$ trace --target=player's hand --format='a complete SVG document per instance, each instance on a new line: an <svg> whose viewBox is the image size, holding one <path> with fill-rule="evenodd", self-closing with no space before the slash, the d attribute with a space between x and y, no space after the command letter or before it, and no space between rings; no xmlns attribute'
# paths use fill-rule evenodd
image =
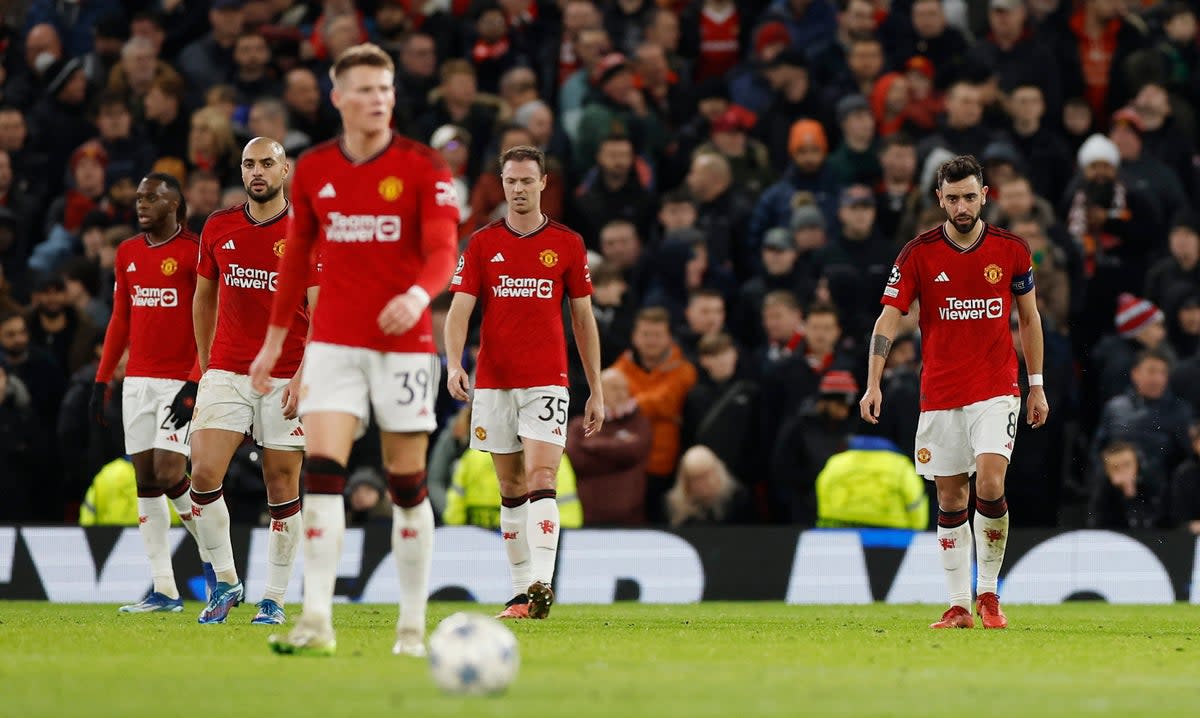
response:
<svg viewBox="0 0 1200 718"><path fill-rule="evenodd" d="M298 406L301 388L301 373L298 371L288 383L284 389L281 400L281 406L283 414L283 418L290 421L296 418L298 414Z"/></svg>
<svg viewBox="0 0 1200 718"><path fill-rule="evenodd" d="M89 416L98 424L105 427L108 425L105 413L110 396L108 384L104 382L96 382L93 386L89 404Z"/></svg>
<svg viewBox="0 0 1200 718"><path fill-rule="evenodd" d="M392 298L378 316L377 323L384 333L390 335L402 335L411 329L421 317L425 308L421 300L408 293L403 293Z"/></svg>
<svg viewBox="0 0 1200 718"><path fill-rule="evenodd" d="M860 408L861 418L871 424L878 424L878 417L882 402L882 394L879 387L869 387L860 402Z"/></svg>
<svg viewBox="0 0 1200 718"><path fill-rule="evenodd" d="M1029 388L1029 393L1027 399L1027 423L1033 428L1039 428L1045 424L1050 411L1043 386L1034 386Z"/></svg>
<svg viewBox="0 0 1200 718"><path fill-rule="evenodd" d="M268 394L271 390L271 373L281 353L281 348L276 347L269 343L264 343L251 365L249 374L253 388L261 394Z"/></svg>
<svg viewBox="0 0 1200 718"><path fill-rule="evenodd" d="M167 419L176 430L191 422L194 411L198 386L197 382L186 381L173 400Z"/></svg>
<svg viewBox="0 0 1200 718"><path fill-rule="evenodd" d="M599 432L602 428L605 416L605 411L602 393L595 392L591 394L585 405L583 421L584 433L584 437L589 437Z"/></svg>
<svg viewBox="0 0 1200 718"><path fill-rule="evenodd" d="M458 367L449 367L447 375L447 387L452 397L457 400L461 401L465 401L469 399L470 385L470 380L466 371L460 366Z"/></svg>

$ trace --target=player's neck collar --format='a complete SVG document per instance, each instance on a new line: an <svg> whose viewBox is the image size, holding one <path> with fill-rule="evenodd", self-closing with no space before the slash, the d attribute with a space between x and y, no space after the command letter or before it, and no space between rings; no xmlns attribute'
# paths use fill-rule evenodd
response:
<svg viewBox="0 0 1200 718"><path fill-rule="evenodd" d="M968 253L979 247L988 231L988 224L981 219L977 223L980 227L979 233L976 239L970 245L964 246L950 237L947 231L945 221L941 226L941 230L943 239L951 248L960 253Z"/></svg>
<svg viewBox="0 0 1200 718"><path fill-rule="evenodd" d="M387 142L380 147L377 151L368 156L359 158L352 155L347 145L345 132L338 140L338 147L344 158L354 166L360 166L368 163L382 156L392 145L395 139L395 134L390 131L387 134Z"/></svg>
<svg viewBox="0 0 1200 718"><path fill-rule="evenodd" d="M247 201L244 205L244 215L251 224L257 226L265 226L273 223L286 216L290 208L290 202L285 200L283 208L279 212L272 216L261 221L255 218L250 210L251 202Z"/></svg>
<svg viewBox="0 0 1200 718"><path fill-rule="evenodd" d="M178 224L175 232L165 239L161 241L153 241L153 235L148 231L143 233L144 240L147 245L152 248L164 245L176 238L183 231L183 223Z"/></svg>
<svg viewBox="0 0 1200 718"><path fill-rule="evenodd" d="M520 238L526 238L534 235L538 233L548 226L549 221L549 217L542 212L542 220L540 224L532 230L525 232L519 232L509 223L507 218L504 219L504 224L510 233Z"/></svg>

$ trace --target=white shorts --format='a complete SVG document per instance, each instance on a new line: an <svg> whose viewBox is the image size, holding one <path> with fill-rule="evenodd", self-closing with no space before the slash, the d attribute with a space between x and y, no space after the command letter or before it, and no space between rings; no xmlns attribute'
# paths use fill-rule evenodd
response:
<svg viewBox="0 0 1200 718"><path fill-rule="evenodd" d="M999 396L954 409L921 412L916 433L915 458L917 471L930 480L938 476L947 477L976 471L976 456L984 453L997 454L1010 460L1017 427L1020 399L1014 396Z"/></svg>
<svg viewBox="0 0 1200 718"><path fill-rule="evenodd" d="M437 354L419 353L393 353L318 342L308 344L305 353L300 403L299 408L301 416L318 412L349 413L360 418L360 431L364 431L373 411L376 422L382 431L398 433L431 432L436 429L435 403L439 387L441 364Z"/></svg>
<svg viewBox="0 0 1200 718"><path fill-rule="evenodd" d="M131 455L154 449L166 450L190 456L189 437L190 423L176 429L167 422L172 403L185 382L180 380L140 377L125 377L122 389L122 410L126 452Z"/></svg>
<svg viewBox="0 0 1200 718"><path fill-rule="evenodd" d="M471 448L487 452L504 454L521 452L523 448L521 437L565 447L569 394L566 386L543 386L529 388L507 389L476 389L473 394Z"/></svg>
<svg viewBox="0 0 1200 718"><path fill-rule="evenodd" d="M269 449L303 451L305 444L304 434L299 419L284 420L281 402L288 379L272 378L272 391L264 395L253 389L249 376L222 370L210 369L204 374L199 383L195 412L191 427L193 432L205 429L219 429L243 434L250 431L257 444Z"/></svg>

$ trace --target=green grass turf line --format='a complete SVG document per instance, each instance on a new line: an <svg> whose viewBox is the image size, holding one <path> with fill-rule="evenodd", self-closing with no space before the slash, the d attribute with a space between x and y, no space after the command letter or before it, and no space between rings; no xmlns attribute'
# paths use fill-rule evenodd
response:
<svg viewBox="0 0 1200 718"><path fill-rule="evenodd" d="M955 716L1194 716L1200 709L1200 606L1113 606L1101 603L1006 607L1011 627L1005 631L931 631L926 625L940 616L941 606L787 606L775 603L710 603L682 607L622 603L609 606L556 606L549 620L510 623L520 642L522 666L516 683L504 697L466 699L441 695L430 680L424 660L390 656L396 612L395 606L339 605L335 610L339 655L331 659L272 656L265 638L275 627L248 625L255 611L249 603L234 610L227 625L201 626L194 622L202 604L188 602L182 614L118 615L114 606L0 602L0 717L116 718L235 715L243 718L464 716L481 717L678 716ZM429 626L458 609L494 613L499 607L434 602ZM290 605L294 622L300 606Z"/></svg>

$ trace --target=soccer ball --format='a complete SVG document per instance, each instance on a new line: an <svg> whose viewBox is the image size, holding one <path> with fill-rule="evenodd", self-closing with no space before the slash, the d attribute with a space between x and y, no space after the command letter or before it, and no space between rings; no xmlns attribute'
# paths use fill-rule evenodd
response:
<svg viewBox="0 0 1200 718"><path fill-rule="evenodd" d="M503 692L515 679L519 666L518 644L513 633L496 619L481 614L460 612L443 619L429 639L429 666L434 682L446 693L469 695L485 695Z"/></svg>

